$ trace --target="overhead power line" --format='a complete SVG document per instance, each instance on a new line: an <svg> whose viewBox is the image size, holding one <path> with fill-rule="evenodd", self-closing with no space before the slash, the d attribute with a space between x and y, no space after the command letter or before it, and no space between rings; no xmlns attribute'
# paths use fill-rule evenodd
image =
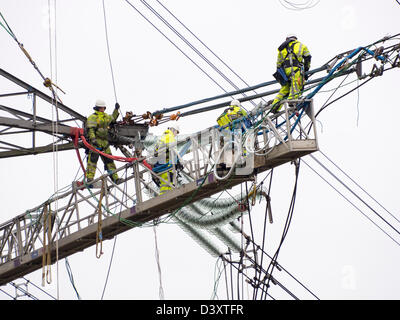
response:
<svg viewBox="0 0 400 320"><path fill-rule="evenodd" d="M395 239L386 231L381 227L374 221L362 210L347 197L341 192L319 173L310 165L303 158L302 161L304 163L316 174L332 188L342 197L356 209L366 218L391 239L393 241L398 245L400 246L400 243Z"/></svg>
<svg viewBox="0 0 400 320"><path fill-rule="evenodd" d="M386 208L369 193L358 183L352 178L342 169L329 157L322 151L320 150L319 152L341 172L349 179L359 188L365 193L377 204L383 209L393 218L398 222L400 223L400 220L392 213Z"/></svg>
<svg viewBox="0 0 400 320"><path fill-rule="evenodd" d="M168 22L158 11L147 2L144 0L140 1L165 25L189 47L196 54L204 61L220 76L228 83L237 90L239 90L239 87L222 71L213 63L198 49L181 33ZM214 78L196 63L175 43L168 37L147 18L131 3L126 0L136 11L140 14L169 41L179 50L194 64L204 73L216 84L226 93L229 92L221 86ZM162 7L192 35L209 51L221 62L240 79L243 81L245 81L236 73L203 42L167 8L159 2ZM254 100L250 102L255 106ZM242 93L245 97L246 96L243 91Z"/></svg>
<svg viewBox="0 0 400 320"><path fill-rule="evenodd" d="M221 89L225 92L227 91L218 83L202 68L192 59L180 48L163 32L154 24L143 14L129 1L125 0L128 5L130 6L137 12L149 23L161 34L176 48L188 59L201 71L212 81Z"/></svg>
<svg viewBox="0 0 400 320"><path fill-rule="evenodd" d="M316 157L311 154L310 153L310 157L320 165L326 171L333 177L359 200L366 206L387 225L398 234L400 235L400 231L397 229L383 217L365 201L349 187L331 171L317 159L316 158Z"/></svg>
<svg viewBox="0 0 400 320"><path fill-rule="evenodd" d="M189 41L175 28L164 18L150 5L144 0L141 0L142 3L160 20L171 30L190 48L201 58L218 74L227 82L234 88L239 91L239 87L234 84L231 80L204 55Z"/></svg>
<svg viewBox="0 0 400 320"><path fill-rule="evenodd" d="M239 79L249 88L250 88L250 84L249 84L244 80L242 76L241 76L236 72L219 56L205 43L196 35L179 19L163 4L158 0L155 0L173 17L197 40L215 57L226 67ZM253 90L256 94L257 93L253 88L252 92ZM246 96L244 93L242 95ZM233 86L236 87L236 86L237 85Z"/></svg>

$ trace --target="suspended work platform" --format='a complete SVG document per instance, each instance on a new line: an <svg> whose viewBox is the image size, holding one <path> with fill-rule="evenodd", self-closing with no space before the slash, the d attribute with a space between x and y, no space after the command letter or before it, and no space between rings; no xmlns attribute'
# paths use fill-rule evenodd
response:
<svg viewBox="0 0 400 320"><path fill-rule="evenodd" d="M116 235L138 226L152 225L154 220L169 214L175 214L181 208L247 181L254 181L257 174L287 163L318 150L313 104L313 100L302 100L291 106L286 102L278 114L272 115L267 106L260 104L252 111L253 125L234 134L229 130L212 127L177 141L175 148L170 147L169 152L178 159L183 168L178 170L174 162L170 167L173 178L170 191L160 195L157 185L153 182L153 178L160 178L160 174L154 172L148 164L157 161L150 147L147 156L118 168L119 173L125 173L125 184L115 185L105 174L92 182L101 188L89 188L73 183L69 191L55 195L44 203L0 225L0 286L4 284L61 259L95 245L96 251L102 240L111 239ZM307 104L306 112L299 112L296 106L300 103ZM220 163L226 163L225 167L221 167Z"/></svg>

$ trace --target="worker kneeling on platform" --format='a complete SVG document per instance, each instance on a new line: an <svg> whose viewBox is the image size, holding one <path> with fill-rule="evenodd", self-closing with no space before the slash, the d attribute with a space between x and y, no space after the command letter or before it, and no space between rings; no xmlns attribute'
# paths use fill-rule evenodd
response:
<svg viewBox="0 0 400 320"><path fill-rule="evenodd" d="M108 139L109 133L110 125L116 121L119 115L119 109L120 107L118 103L115 104L115 109L111 115L105 113L106 103L102 100L98 99L94 107L95 112L89 116L86 123L87 137L91 145L101 152L111 156L112 155ZM113 181L118 184L122 181L115 172L116 168L114 161L111 159L94 151L88 149L88 153L86 175L86 183L90 184L94 178L99 157L100 156L104 164L105 170L110 174Z"/></svg>
<svg viewBox="0 0 400 320"><path fill-rule="evenodd" d="M158 169L158 167L165 166L167 169L160 174L159 184L160 188L160 195L172 189L171 185L173 184L173 169L170 163L171 158L170 153L170 149L174 143L175 145L177 140L177 136L179 133L179 125L176 123L171 124L164 132L157 144L154 150L159 159L158 151L163 148L163 153L164 157L163 161L164 163L157 162L152 170Z"/></svg>
<svg viewBox="0 0 400 320"><path fill-rule="evenodd" d="M232 100L229 107L225 109L223 113L217 118L217 122L219 126L224 127L224 129L229 130L238 129L240 126L240 122L236 122L239 118L246 117L247 113L238 100L234 99L235 100Z"/></svg>
<svg viewBox="0 0 400 320"><path fill-rule="evenodd" d="M246 154L246 150L242 148L241 137L246 130L246 129L251 127L251 121L247 118L247 113L238 100L234 99L230 103L229 107L225 109L223 113L217 118L217 124L224 129L220 131L220 146L221 150L224 150L224 162L217 164L217 170L222 171L234 165L235 151L241 153L241 156L239 160L241 163Z"/></svg>

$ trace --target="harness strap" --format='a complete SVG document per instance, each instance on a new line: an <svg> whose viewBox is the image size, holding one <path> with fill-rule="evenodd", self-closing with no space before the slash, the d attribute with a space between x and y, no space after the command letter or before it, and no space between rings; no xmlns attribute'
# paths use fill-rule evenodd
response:
<svg viewBox="0 0 400 320"><path fill-rule="evenodd" d="M302 67L303 65L303 63L299 61L298 57L294 51L294 47L296 43L295 41L294 43L287 47L287 52L288 52L284 62L283 65L285 68L290 67ZM287 58L289 54L291 54L295 57L295 61L293 61L289 56L289 59ZM300 48L300 53L301 51L301 46Z"/></svg>

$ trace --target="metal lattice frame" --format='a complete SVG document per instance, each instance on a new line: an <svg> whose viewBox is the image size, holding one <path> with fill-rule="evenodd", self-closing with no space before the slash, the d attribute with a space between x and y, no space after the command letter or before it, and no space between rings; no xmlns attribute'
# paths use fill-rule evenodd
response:
<svg viewBox="0 0 400 320"><path fill-rule="evenodd" d="M86 117L82 115L28 84L12 75L4 70L0 68L0 75L11 82L10 83L18 86L21 90L14 92L0 94L0 98L9 98L21 96L30 96L32 101L32 108L31 112L22 111L20 107L14 108L0 103L0 158L12 157L50 152L55 148L60 151L74 149L71 136L71 126L67 125L68 122L74 122L75 126L83 127L82 124L86 121ZM48 114L53 106L57 107L57 121L50 120L45 116L41 116L38 106L39 101L44 103L50 108L44 108ZM55 135L57 142L52 142ZM38 137L39 132L45 134ZM14 143L15 140L19 140L19 144ZM47 135L47 139L43 138ZM15 138L18 134L18 139Z"/></svg>

